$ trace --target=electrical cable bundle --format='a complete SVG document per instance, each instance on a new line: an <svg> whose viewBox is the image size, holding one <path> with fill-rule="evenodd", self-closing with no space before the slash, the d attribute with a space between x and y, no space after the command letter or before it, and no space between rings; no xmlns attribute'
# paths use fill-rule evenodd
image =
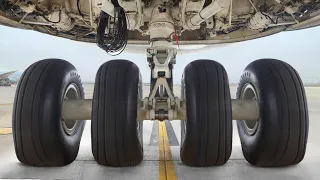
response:
<svg viewBox="0 0 320 180"><path fill-rule="evenodd" d="M115 12L114 17L113 17L106 13L102 11L101 12L98 25L96 37L96 41L98 46L104 50L109 54L115 56L115 55L119 55L125 48L127 44L128 35L127 30L127 25L125 13L123 9L123 8L118 5L118 2L113 2L113 3L115 7L114 12Z"/></svg>

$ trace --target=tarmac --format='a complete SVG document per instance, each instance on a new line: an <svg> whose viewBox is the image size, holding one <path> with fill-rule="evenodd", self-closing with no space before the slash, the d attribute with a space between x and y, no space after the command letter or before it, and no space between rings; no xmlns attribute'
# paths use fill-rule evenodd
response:
<svg viewBox="0 0 320 180"><path fill-rule="evenodd" d="M277 168L265 168L255 167L249 164L243 157L235 121L233 123L233 145L232 154L229 160L225 165L213 167L192 167L183 165L180 159L180 121L167 121L163 122L153 121L144 121L143 144L144 142L144 160L139 166L121 168L107 167L99 165L94 161L91 151L90 121L87 121L86 127L81 142L79 153L77 159L69 165L62 167L41 168L25 166L18 161L15 155L11 130L11 117L14 95L16 87L0 87L0 179L82 179L97 180L101 179L116 180L128 179L133 180L144 180L163 179L172 180L178 179L195 180L275 180L320 180L320 131L318 130L320 127L320 87L306 87L310 121L309 124L309 133L307 151L304 159L300 164L293 166ZM85 84L86 98L92 98L93 88L93 84ZM180 93L180 87L175 85L174 90L175 95L179 97ZM231 95L234 99L236 87L230 86ZM146 85L144 88L144 96L148 95L149 89Z"/></svg>

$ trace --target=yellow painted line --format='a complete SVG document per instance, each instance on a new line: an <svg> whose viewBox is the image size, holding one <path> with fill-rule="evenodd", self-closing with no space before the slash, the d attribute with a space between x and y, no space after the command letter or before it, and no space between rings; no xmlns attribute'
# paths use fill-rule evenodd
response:
<svg viewBox="0 0 320 180"><path fill-rule="evenodd" d="M12 128L0 128L0 135L11 134L12 132Z"/></svg>
<svg viewBox="0 0 320 180"><path fill-rule="evenodd" d="M13 105L13 103L3 103L5 104L0 104L0 106Z"/></svg>
<svg viewBox="0 0 320 180"><path fill-rule="evenodd" d="M163 137L163 133L162 122L159 122L159 134L158 132L159 140L159 180L164 180L168 179L166 177L165 156L164 152L165 153Z"/></svg>
<svg viewBox="0 0 320 180"><path fill-rule="evenodd" d="M174 167L174 163L172 159L172 155L167 133L165 123L163 122L159 122L159 180L175 180L177 179L175 169Z"/></svg>

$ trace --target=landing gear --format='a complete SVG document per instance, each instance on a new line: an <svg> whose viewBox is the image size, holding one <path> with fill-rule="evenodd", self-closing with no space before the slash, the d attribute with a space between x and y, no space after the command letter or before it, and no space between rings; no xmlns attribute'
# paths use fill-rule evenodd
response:
<svg viewBox="0 0 320 180"><path fill-rule="evenodd" d="M172 71L175 60L176 49L169 49L165 51L157 49L150 49L153 53L151 64L152 87L148 97L142 99L142 82L139 69L134 63L124 60L112 60L102 65L97 73L94 92L93 100L84 100L84 91L79 77L74 67L66 61L55 59L42 60L30 66L24 73L18 85L14 104L13 123L13 132L16 154L19 160L24 164L36 166L61 166L69 164L76 158L83 129L85 124L83 120L92 119L92 152L95 159L100 165L115 166L130 166L140 164L143 158L143 120L181 120L181 145L180 154L182 162L191 166L210 166L226 164L230 156L232 145L232 119L236 119L243 152L245 159L253 165L267 167L294 165L302 161L305 153L308 133L308 114L306 98L303 85L297 72L289 64L273 59L264 59L255 61L248 65L240 80L237 91L237 99L230 99L228 76L222 65L214 61L208 60L200 60L190 63L185 69L181 86L181 98L175 97L173 93L172 80Z"/></svg>
<svg viewBox="0 0 320 180"><path fill-rule="evenodd" d="M246 160L250 163L257 166L265 166L269 167L293 165L301 162L305 154L308 132L308 113L307 102L303 84L297 72L291 66L284 62L272 59L262 59L253 62L247 66L240 80L237 91L237 99L254 99L259 103L260 115L256 121L237 121L238 130L241 141L243 153Z"/></svg>
<svg viewBox="0 0 320 180"><path fill-rule="evenodd" d="M19 161L27 165L38 166L61 166L66 165L74 161L78 153L80 141L85 124L85 121L67 121L61 117L62 104L65 100L84 99L84 90L79 76L75 68L69 63L65 61L57 59L47 59L35 63L28 68L24 73L18 85L14 102L13 119L13 135L16 154Z"/></svg>
<svg viewBox="0 0 320 180"><path fill-rule="evenodd" d="M230 156L232 147L232 119L236 120L242 145L243 154L247 161L256 166L281 166L297 164L303 159L305 153L308 133L308 112L306 98L303 85L296 71L286 63L270 59L259 60L252 63L247 67L240 81L237 92L237 99L230 99L228 76L222 65L214 61L206 60L200 60L190 63L185 69L182 81L182 98L175 97L173 91L172 72L176 59L177 49L173 48L172 36L176 34L173 19L166 7L159 7L152 9L152 17L145 34L150 36L150 48L147 49L149 66L151 70L151 90L148 97L142 99L142 83L139 69L134 63L124 60L115 60L107 62L101 66L97 74L96 79L93 100L83 100L84 96L82 85L74 67L70 63L60 60L46 60L35 63L26 70L18 86L14 105L13 126L16 153L20 161L26 164L38 166L61 166L72 162L76 157L84 124L83 120L92 119L92 152L95 159L100 165L115 166L130 166L140 164L143 158L143 143L142 134L143 120L181 120L181 147L180 154L182 162L191 166L210 166L226 164ZM116 50L123 50L116 39L126 37L121 35L120 31L114 31L113 36L118 38L111 38L113 45L105 41L97 43L107 51L112 53ZM101 29L102 36L107 26L100 21Z"/></svg>

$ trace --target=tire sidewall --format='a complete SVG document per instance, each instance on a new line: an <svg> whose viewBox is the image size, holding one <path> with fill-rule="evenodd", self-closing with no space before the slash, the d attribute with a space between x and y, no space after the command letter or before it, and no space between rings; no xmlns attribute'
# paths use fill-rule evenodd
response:
<svg viewBox="0 0 320 180"><path fill-rule="evenodd" d="M183 96L185 100L186 104L186 119L182 121L181 120L181 152L180 150L181 155L179 156L183 157L185 156L184 154L189 152L192 148L192 144L196 144L195 140L196 135L198 134L194 130L198 129L198 123L195 121L197 120L196 115L196 109L197 109L196 105L197 99L195 93L196 95L195 85L191 84L187 84L189 83L196 82L192 79L194 71L193 73L193 70L191 62L185 69L183 77L183 86L180 91L183 91ZM190 134L194 136L195 136L194 138L190 138L189 136Z"/></svg>
<svg viewBox="0 0 320 180"><path fill-rule="evenodd" d="M279 103L277 95L279 94L277 89L276 82L268 69L263 67L263 63L257 63L253 62L246 68L244 72L238 85L237 90L236 98L240 100L240 93L244 85L248 83L252 85L256 93L258 101L260 118L259 119L259 124L255 133L251 135L247 134L245 130L241 121L237 121L237 125L238 131L240 137L242 148L244 156L248 162L255 164L255 162L262 161L266 162L270 158L270 151L274 151L275 147L281 135L281 126L279 118L279 114L278 109ZM274 147L271 150L270 147Z"/></svg>
<svg viewBox="0 0 320 180"><path fill-rule="evenodd" d="M79 148L79 146L83 130L85 125L85 121L80 121L78 127L77 131L72 135L68 135L64 130L61 123L61 118L62 106L64 99L64 95L67 88L70 84L74 84L79 90L80 99L85 99L84 90L80 78L77 73L76 69L69 63L65 61L59 63L54 63L52 69L47 78L47 80L42 91L42 95L41 100L43 104L41 111L42 118L43 120L41 128L41 134L47 134L43 137L43 141L51 142L51 146L45 146L49 152L55 149L56 153L62 154L60 155L66 158L65 161L72 161L76 158ZM56 71L59 69L59 72Z"/></svg>
<svg viewBox="0 0 320 180"><path fill-rule="evenodd" d="M142 134L139 133L139 130L142 130L143 126L143 122L138 120L138 101L137 101L142 95L142 91L138 90L141 86L141 81L139 68L134 64L130 61L128 62L132 63L132 67L130 68L130 72L128 76L127 75L128 81L126 82L130 82L128 85L128 91L127 89L128 96L127 113L127 117L128 121L127 128L128 132L127 137L131 139L130 143L137 145L139 145L138 149L142 151L143 147L142 143L143 143ZM137 127L139 123L139 129L138 131ZM142 142L140 143L140 142L142 138ZM133 147L135 146L130 146Z"/></svg>
<svg viewBox="0 0 320 180"><path fill-rule="evenodd" d="M185 141L186 131L186 122L187 124L186 120L187 122L186 118L185 120L182 120L180 121L181 133L180 148L182 148ZM181 80L181 93L180 91L181 99L185 101L186 101L186 95L184 94L186 94L185 90L186 92L185 85L185 81L184 76L185 78L185 73L183 73Z"/></svg>
<svg viewBox="0 0 320 180"><path fill-rule="evenodd" d="M139 127L138 132L137 132L141 148L143 151L143 120L139 120L138 118L138 123ZM143 86L141 73L139 71L139 83L138 90L139 88L138 95L138 100L137 104L139 104L139 101L143 99ZM139 115L139 108L141 107L137 106L137 109Z"/></svg>

